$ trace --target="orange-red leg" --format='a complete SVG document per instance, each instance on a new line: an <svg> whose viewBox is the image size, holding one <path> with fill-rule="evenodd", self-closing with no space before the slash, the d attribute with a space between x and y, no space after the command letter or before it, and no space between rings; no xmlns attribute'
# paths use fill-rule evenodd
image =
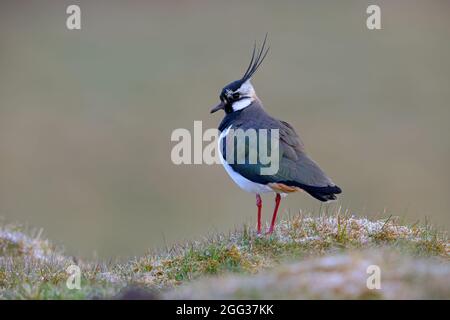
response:
<svg viewBox="0 0 450 320"><path fill-rule="evenodd" d="M257 231L259 235L261 232L261 216L262 204L262 200L259 194L256 194L256 205L258 209L257 220Z"/></svg>
<svg viewBox="0 0 450 320"><path fill-rule="evenodd" d="M268 230L267 234L272 234L273 232L276 220L277 214L279 207L281 199L280 193L279 195L277 192L275 200L275 206L269 231Z"/></svg>

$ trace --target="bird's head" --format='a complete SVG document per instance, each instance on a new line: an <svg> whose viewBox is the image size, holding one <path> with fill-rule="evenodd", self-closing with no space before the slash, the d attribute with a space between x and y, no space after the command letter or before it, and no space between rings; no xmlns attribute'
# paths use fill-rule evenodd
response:
<svg viewBox="0 0 450 320"><path fill-rule="evenodd" d="M256 51L256 43L255 43L250 63L246 71L241 79L231 82L223 88L220 94L220 103L211 109L211 114L219 110L224 110L227 114L239 111L249 106L256 98L255 91L250 81L253 75L262 63L268 52L269 48L265 48L267 36L267 34L260 49Z"/></svg>

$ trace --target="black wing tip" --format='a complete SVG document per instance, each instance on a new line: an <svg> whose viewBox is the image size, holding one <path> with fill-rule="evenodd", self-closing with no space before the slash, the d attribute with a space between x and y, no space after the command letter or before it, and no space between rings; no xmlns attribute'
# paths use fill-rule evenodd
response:
<svg viewBox="0 0 450 320"><path fill-rule="evenodd" d="M335 185L331 185L323 187L313 186L307 185L293 181L287 181L285 182L281 182L288 185L295 186L299 187L318 200L325 202L332 201L337 199L336 194L341 194L343 190L339 187Z"/></svg>
<svg viewBox="0 0 450 320"><path fill-rule="evenodd" d="M333 201L337 199L336 194L338 194L342 193L342 190L338 187L332 186L334 187L322 187L326 190L321 191L313 190L304 190L313 197L320 201L324 202Z"/></svg>
<svg viewBox="0 0 450 320"><path fill-rule="evenodd" d="M337 198L335 194L324 195L320 194L311 194L313 197L323 202L333 201L337 199Z"/></svg>
<svg viewBox="0 0 450 320"><path fill-rule="evenodd" d="M342 193L342 189L338 186L334 185L336 186L332 186L336 189L335 190L333 193L337 194L341 194Z"/></svg>

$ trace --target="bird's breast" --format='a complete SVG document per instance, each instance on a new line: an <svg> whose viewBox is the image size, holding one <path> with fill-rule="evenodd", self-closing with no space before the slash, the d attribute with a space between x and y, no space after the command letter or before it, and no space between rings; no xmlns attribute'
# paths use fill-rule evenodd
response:
<svg viewBox="0 0 450 320"><path fill-rule="evenodd" d="M222 147L225 142L227 136L232 126L231 124L227 129L223 130L219 137L218 142L219 157L222 164L228 174L235 183L242 189L248 192L255 193L265 193L275 191L267 185L257 183L250 180L241 175L237 172L233 170L233 169L227 162L225 158L222 153L223 148Z"/></svg>

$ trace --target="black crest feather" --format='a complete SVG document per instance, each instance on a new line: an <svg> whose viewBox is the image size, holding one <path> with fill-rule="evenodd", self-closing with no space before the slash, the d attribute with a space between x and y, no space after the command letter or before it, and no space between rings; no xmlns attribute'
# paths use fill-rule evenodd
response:
<svg viewBox="0 0 450 320"><path fill-rule="evenodd" d="M257 70L262 63L266 56L270 48L271 47L266 48L267 34L267 32L261 47L257 50L257 45L255 40L255 42L253 50L251 59L248 67L246 71L241 79L242 82L244 82L251 78L253 75Z"/></svg>

